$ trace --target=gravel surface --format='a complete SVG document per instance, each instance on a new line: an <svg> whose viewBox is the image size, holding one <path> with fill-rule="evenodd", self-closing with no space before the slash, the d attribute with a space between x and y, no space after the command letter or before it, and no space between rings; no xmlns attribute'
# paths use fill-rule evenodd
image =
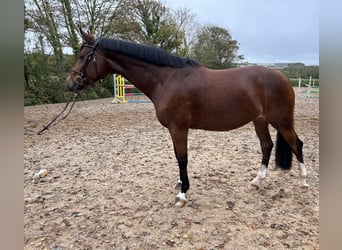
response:
<svg viewBox="0 0 342 250"><path fill-rule="evenodd" d="M249 192L246 185L255 177L261 161L261 150L252 124L227 132L212 132L192 129L189 134L189 163L188 170L191 186L187 194L188 203L182 208L175 208L172 204L178 191L173 188L178 178L178 169L169 132L156 119L153 104L147 103L111 104L112 98L78 102L68 118L53 126L40 136L35 133L63 109L64 104L43 105L24 108L24 225L25 249L204 249L319 249L319 98L301 98L299 93L296 102L296 130L304 145L304 158L309 174L308 181L310 188L306 191L299 188L298 168L295 162L292 170L285 172L275 168L273 150L268 173L261 189ZM274 141L276 131L272 128L271 133Z"/></svg>

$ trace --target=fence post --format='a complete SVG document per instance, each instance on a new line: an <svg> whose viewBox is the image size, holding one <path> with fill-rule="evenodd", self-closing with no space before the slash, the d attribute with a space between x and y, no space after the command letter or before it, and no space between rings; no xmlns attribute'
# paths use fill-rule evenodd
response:
<svg viewBox="0 0 342 250"><path fill-rule="evenodd" d="M312 78L310 75L309 82L309 88L307 93L307 97L310 98L311 96L311 86Z"/></svg>

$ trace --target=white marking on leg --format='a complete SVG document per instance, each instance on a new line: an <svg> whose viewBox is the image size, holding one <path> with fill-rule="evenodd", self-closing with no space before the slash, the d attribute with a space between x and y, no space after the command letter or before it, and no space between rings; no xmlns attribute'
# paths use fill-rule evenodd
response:
<svg viewBox="0 0 342 250"><path fill-rule="evenodd" d="M182 181L179 179L176 184L175 183L174 189L180 189L182 184Z"/></svg>
<svg viewBox="0 0 342 250"><path fill-rule="evenodd" d="M308 175L307 169L306 168L304 164L305 163L302 163L298 162L299 173L300 181L300 186L303 187L308 187L309 185L308 186L307 181L306 179Z"/></svg>
<svg viewBox="0 0 342 250"><path fill-rule="evenodd" d="M185 193L180 192L176 197L174 205L177 207L184 207L184 206L186 203Z"/></svg>
<svg viewBox="0 0 342 250"><path fill-rule="evenodd" d="M175 197L178 198L179 200L183 200L186 201L185 193L179 192L181 193L177 193L179 194Z"/></svg>
<svg viewBox="0 0 342 250"><path fill-rule="evenodd" d="M250 182L250 186L249 186L251 189L251 186L257 188L258 190L261 186L261 181L264 180L267 174L267 167L264 165L262 165L259 170L256 177Z"/></svg>

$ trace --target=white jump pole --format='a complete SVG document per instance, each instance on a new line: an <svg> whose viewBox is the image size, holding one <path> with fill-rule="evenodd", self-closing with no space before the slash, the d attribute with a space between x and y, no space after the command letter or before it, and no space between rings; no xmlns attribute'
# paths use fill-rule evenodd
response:
<svg viewBox="0 0 342 250"><path fill-rule="evenodd" d="M312 78L310 75L309 82L309 87L307 95L308 98L312 97L311 96L311 88L312 82Z"/></svg>
<svg viewBox="0 0 342 250"><path fill-rule="evenodd" d="M118 101L117 95L116 80L116 74L113 74L113 88L114 86L113 94L114 98L112 102L113 103L118 103L119 99Z"/></svg>

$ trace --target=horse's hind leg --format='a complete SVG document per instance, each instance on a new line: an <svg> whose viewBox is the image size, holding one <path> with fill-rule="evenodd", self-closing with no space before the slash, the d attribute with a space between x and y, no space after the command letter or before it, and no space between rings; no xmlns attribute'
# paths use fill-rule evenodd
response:
<svg viewBox="0 0 342 250"><path fill-rule="evenodd" d="M267 170L271 153L273 147L273 143L269 132L268 124L264 118L259 118L255 120L254 119L253 123L255 127L256 133L260 141L262 153L262 159L261 166L258 172L256 177L251 181L248 187L250 189L259 189L261 186L261 181L266 178Z"/></svg>
<svg viewBox="0 0 342 250"><path fill-rule="evenodd" d="M303 143L298 137L293 128L289 129L278 129L277 139L276 146L276 164L279 168L290 170L291 166L292 157L289 157L290 155L292 156L292 152L294 153L297 159L299 171L300 183L300 187L306 188L309 186L306 179L308 174L307 170L304 164L302 148L303 148Z"/></svg>

